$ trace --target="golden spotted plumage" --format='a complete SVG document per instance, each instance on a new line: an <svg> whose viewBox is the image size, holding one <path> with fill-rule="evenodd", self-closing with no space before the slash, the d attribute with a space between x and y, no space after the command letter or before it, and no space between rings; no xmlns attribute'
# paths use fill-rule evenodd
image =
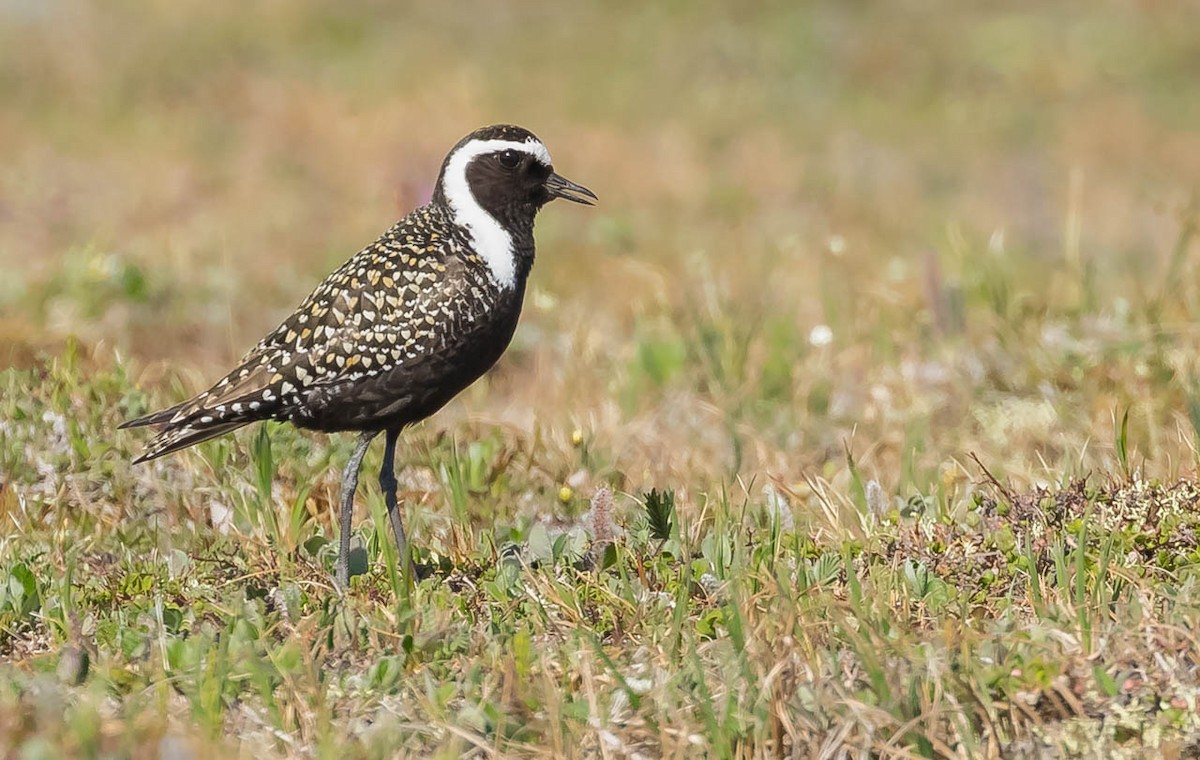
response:
<svg viewBox="0 0 1200 760"><path fill-rule="evenodd" d="M283 323L253 347L230 373L190 402L173 409L170 417L162 421L172 426L194 422L207 426L227 426L267 418L289 420L304 425L321 417L311 405L335 390L385 373L460 341L475 321L485 318L504 295L489 278L483 261L472 251L462 231L454 230L444 210L433 204L417 210L328 276ZM151 458L190 438L192 431L176 428L156 438L142 458Z"/></svg>

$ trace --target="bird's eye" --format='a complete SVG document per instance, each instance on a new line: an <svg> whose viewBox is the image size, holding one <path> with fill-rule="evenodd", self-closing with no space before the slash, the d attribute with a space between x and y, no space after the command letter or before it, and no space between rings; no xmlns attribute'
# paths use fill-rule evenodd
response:
<svg viewBox="0 0 1200 760"><path fill-rule="evenodd" d="M511 150L506 150L499 154L498 155L498 161L505 169L515 169L520 162L520 156L517 151Z"/></svg>

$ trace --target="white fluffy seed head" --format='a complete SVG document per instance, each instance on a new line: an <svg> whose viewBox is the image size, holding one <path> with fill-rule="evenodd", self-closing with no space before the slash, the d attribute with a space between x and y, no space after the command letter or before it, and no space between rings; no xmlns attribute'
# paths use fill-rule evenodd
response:
<svg viewBox="0 0 1200 760"><path fill-rule="evenodd" d="M443 177L443 191L457 224L471 233L475 250L486 264L494 282L504 290L515 286L515 256L511 236L492 215L479 204L470 188L466 174L470 161L481 155L507 150L523 151L547 167L552 165L551 157L544 144L534 138L523 141L501 140L471 140L454 151L448 159Z"/></svg>

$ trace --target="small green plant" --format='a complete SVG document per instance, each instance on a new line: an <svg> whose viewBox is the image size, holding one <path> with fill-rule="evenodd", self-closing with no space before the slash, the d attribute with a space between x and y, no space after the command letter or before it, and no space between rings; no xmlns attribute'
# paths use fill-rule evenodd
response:
<svg viewBox="0 0 1200 760"><path fill-rule="evenodd" d="M671 539L675 513L675 497L673 491L653 489L644 495L644 504L651 538L661 542L665 542Z"/></svg>
<svg viewBox="0 0 1200 760"><path fill-rule="evenodd" d="M1117 427L1115 445L1119 465L1126 478L1131 475L1128 457L1128 425L1130 409L1127 407L1121 417L1120 423Z"/></svg>

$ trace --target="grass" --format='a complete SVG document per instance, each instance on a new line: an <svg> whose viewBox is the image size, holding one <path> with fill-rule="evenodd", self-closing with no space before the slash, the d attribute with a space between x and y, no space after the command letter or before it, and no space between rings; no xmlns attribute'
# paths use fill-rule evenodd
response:
<svg viewBox="0 0 1200 760"><path fill-rule="evenodd" d="M535 4L462 9L313 2L219 8L206 4L0 5L0 137L8 160L0 174L0 750L1 757L856 757L1185 757L1200 751L1200 591L1198 275L1197 13L1189 3L975 6L960 4ZM379 490L368 476L357 503L350 593L333 592L336 486L354 441L265 424L140 467L128 465L144 437L114 431L119 421L201 390L338 263L425 196L443 153L467 129L501 119L529 125L549 143L558 169L601 195L597 209L549 207L538 224L539 258L515 344L495 371L401 441L399 478L407 524L431 576L409 585L397 569Z"/></svg>

